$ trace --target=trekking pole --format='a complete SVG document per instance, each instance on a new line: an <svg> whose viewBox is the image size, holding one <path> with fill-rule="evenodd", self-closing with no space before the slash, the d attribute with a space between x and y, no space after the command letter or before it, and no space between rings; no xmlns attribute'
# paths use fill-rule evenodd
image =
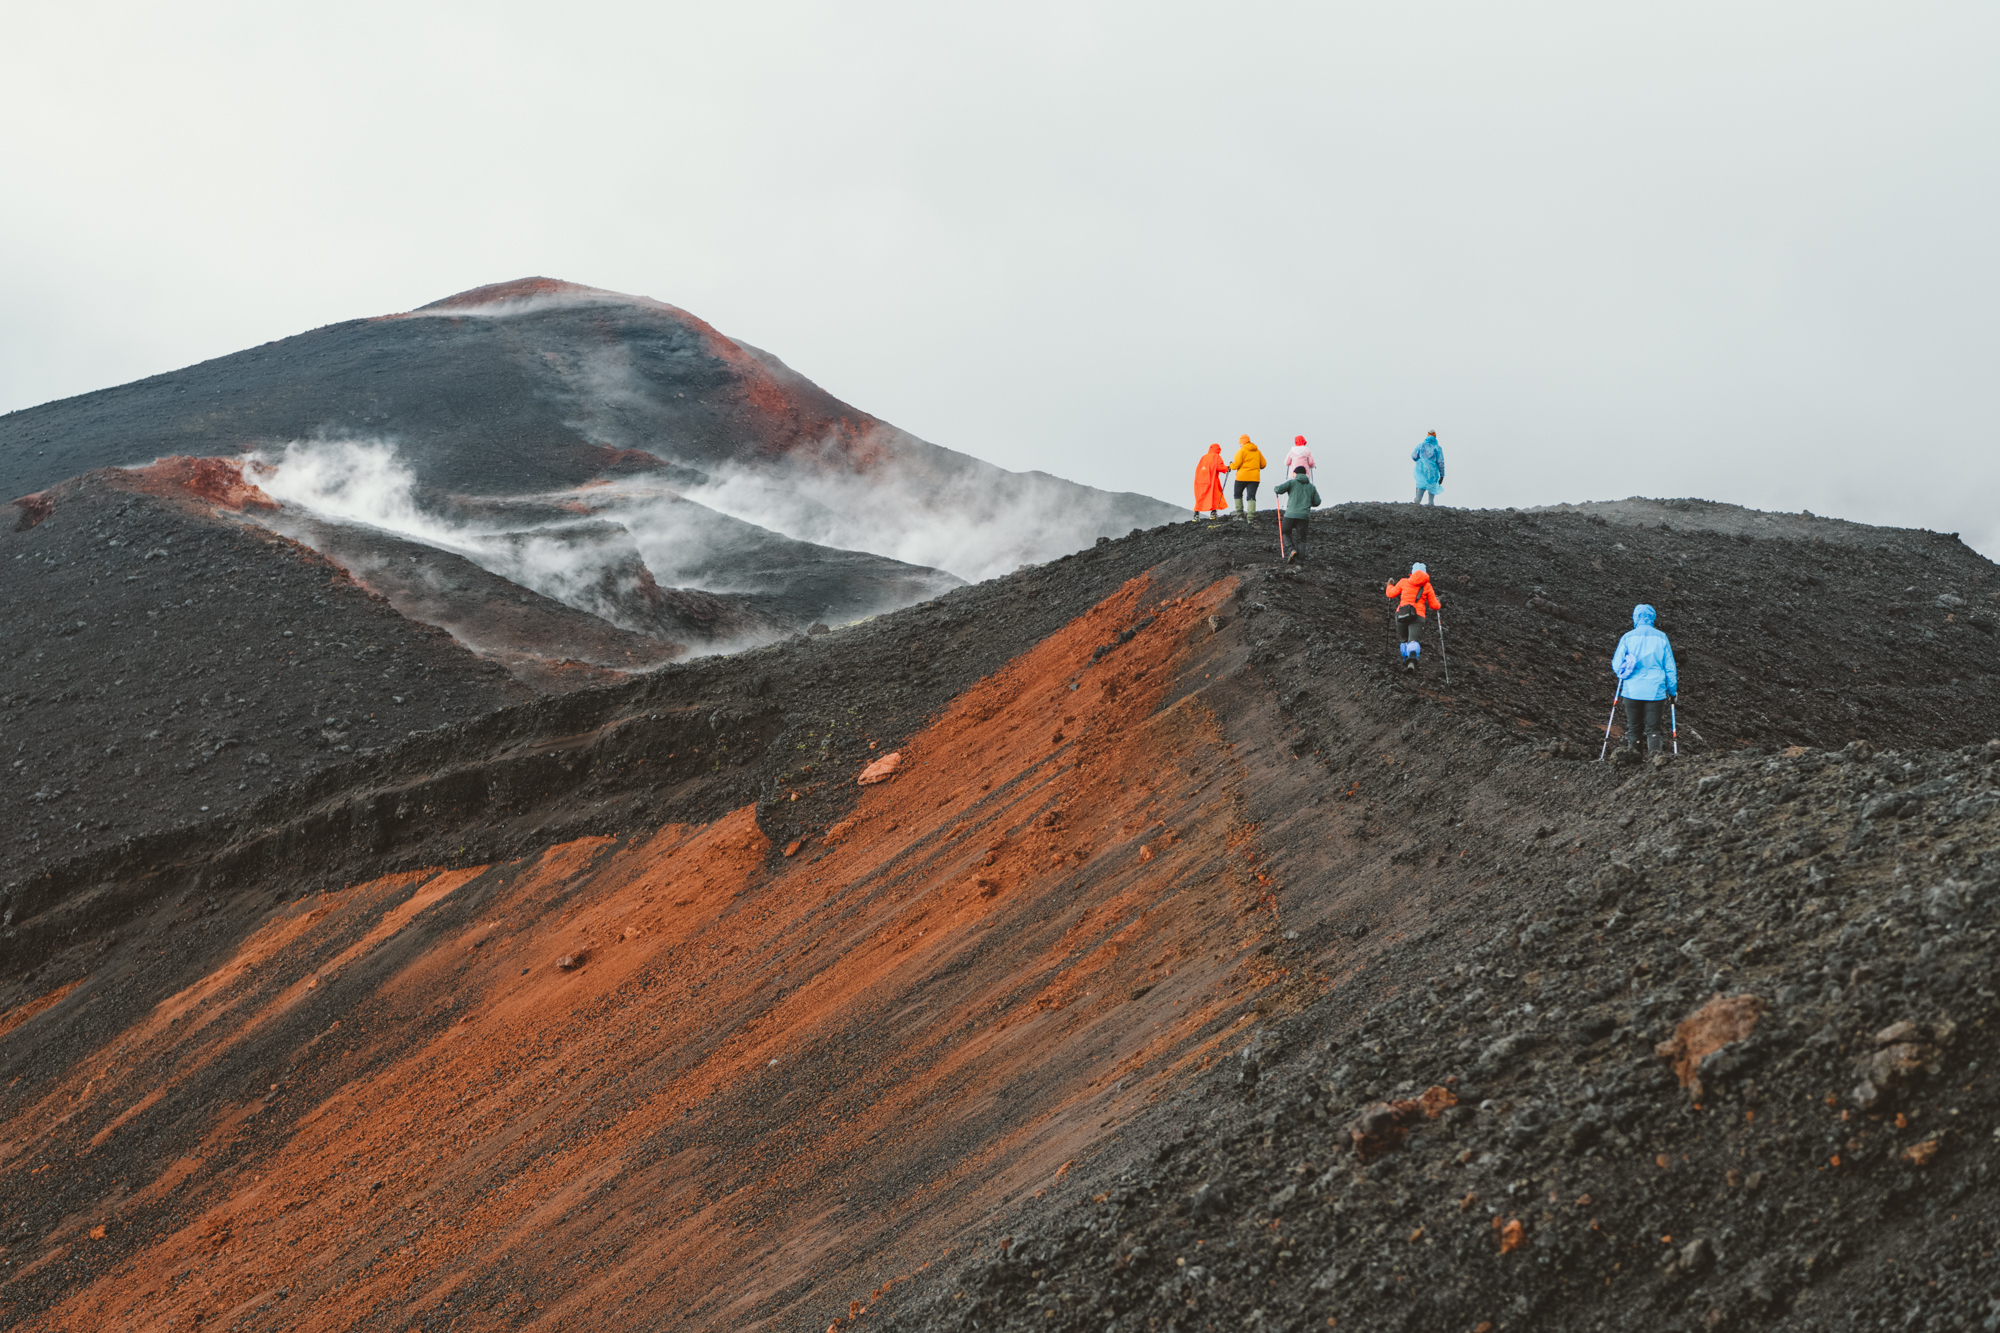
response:
<svg viewBox="0 0 2000 1333"><path fill-rule="evenodd" d="M1671 734L1674 754L1678 756L1677 697L1670 700Z"/></svg>
<svg viewBox="0 0 2000 1333"><path fill-rule="evenodd" d="M1280 540L1280 551L1281 563L1286 562L1286 548L1284 535L1283 512L1283 507L1279 506L1277 512L1278 532Z"/></svg>
<svg viewBox="0 0 2000 1333"><path fill-rule="evenodd" d="M1600 762L1602 762L1608 752L1609 733L1615 720L1619 698L1622 691L1622 679L1614 691L1614 697L1604 734L1604 739L1600 754Z"/></svg>
<svg viewBox="0 0 2000 1333"><path fill-rule="evenodd" d="M1443 662L1445 681L1448 686L1449 682L1449 673L1448 652L1445 645L1445 634L1442 622L1442 611L1441 606L1438 610L1438 638L1440 654Z"/></svg>

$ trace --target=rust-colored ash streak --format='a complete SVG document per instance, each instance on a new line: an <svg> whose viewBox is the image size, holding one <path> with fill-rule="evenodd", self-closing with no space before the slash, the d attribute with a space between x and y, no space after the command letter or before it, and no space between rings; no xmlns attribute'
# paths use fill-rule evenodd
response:
<svg viewBox="0 0 2000 1333"><path fill-rule="evenodd" d="M177 455L159 459L149 465L126 470L141 491L171 498L190 497L230 511L256 510L274 511L281 507L256 484L245 478L242 461L228 458Z"/></svg>
<svg viewBox="0 0 2000 1333"><path fill-rule="evenodd" d="M16 1260L15 1273L105 1246L109 1255L59 1308L25 1314L27 1328L350 1327L370 1315L390 1327L449 1311L455 1328L822 1325L882 1283L970 1242L1001 1203L1078 1191L1125 1121L1211 1056L1255 1002L1283 1002L1279 974L1255 972L1257 945L1279 924L1240 847L1251 836L1227 780L1200 798L1158 776L1188 762L1226 770L1232 762L1211 716L1178 675L1234 579L1179 595L1139 578L958 699L934 725L903 743L896 780L862 788L850 819L782 858L745 808L706 826L669 825L644 838L571 841L509 864L392 877L281 909L228 962L117 1035L1 1128L7 1169L21 1169L81 1134L96 1153L145 1142L145 1169ZM287 1057L245 1076L245 1051L289 1031ZM1092 666L1092 651L1151 614L1145 628ZM261 1132L262 1151L228 1155L229 1143Z"/></svg>

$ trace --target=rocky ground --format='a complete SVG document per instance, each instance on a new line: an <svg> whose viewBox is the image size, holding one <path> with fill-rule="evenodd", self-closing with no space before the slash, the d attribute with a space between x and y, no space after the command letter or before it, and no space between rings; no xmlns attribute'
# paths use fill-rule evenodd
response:
<svg viewBox="0 0 2000 1333"><path fill-rule="evenodd" d="M42 857L9 893L0 1041L2 1308L25 1327L154 1314L250 1326L1035 1327L1979 1327L1993 1298L1990 1045L1996 690L1993 566L1945 536L1880 530L1863 546L1541 515L1349 505L1316 520L1305 565L1278 569L1274 524L1158 528L832 633L489 711L339 759L214 820ZM1663 765L1594 762L1609 698L1608 653L1636 600L1654 602L1682 663L1683 757ZM1381 583L1423 558L1445 595L1447 646L1413 677L1396 669ZM911 766L886 785L854 778L890 751Z"/></svg>
<svg viewBox="0 0 2000 1333"><path fill-rule="evenodd" d="M1160 1116L1157 1153L1121 1172L1092 1200L1016 1226L989 1254L888 1308L883 1328L1976 1329L2000 1316L2000 1209L1991 1178L2000 1111L1995 1075L1994 933L2000 896L2000 740L1954 751L1878 752L1864 741L1833 751L1738 755L1594 772L1563 799L1533 803L1552 824L1527 831L1504 896L1448 909L1369 965L1379 981L1362 996L1351 985L1251 1034L1207 1075L1182 1114Z"/></svg>
<svg viewBox="0 0 2000 1333"><path fill-rule="evenodd" d="M0 837L0 882L14 889L51 866L227 816L358 752L390 746L425 731L535 696L498 662L468 653L441 630L409 619L314 552L126 472L107 470L67 483L45 498L46 514L8 507L15 520L0 525L0 760L0 800L9 814Z"/></svg>

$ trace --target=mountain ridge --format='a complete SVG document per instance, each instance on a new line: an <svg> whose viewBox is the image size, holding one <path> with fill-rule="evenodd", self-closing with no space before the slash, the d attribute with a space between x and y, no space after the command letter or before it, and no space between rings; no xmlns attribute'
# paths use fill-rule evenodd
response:
<svg viewBox="0 0 2000 1333"><path fill-rule="evenodd" d="M1913 1311L1939 1327L1978 1316L2000 1213L1976 1146L2000 1116L1986 987L2000 850L2000 684L1991 667L2000 570L1942 536L1898 532L1859 556L1804 538L1597 525L1588 516L1342 505L1319 517L1305 566L1277 565L1275 522L1164 525L826 634L460 713L424 732L357 746L231 810L162 834L45 858L5 892L18 973L0 976L0 1060L6 1319L32 1329L151 1317L548 1326L1127 1328L1262 1324L1863 1327ZM1635 600L1654 602L1681 658L1683 756L1660 765L1596 762L1610 647ZM1423 557L1440 583L1451 659L1398 670L1379 578ZM1682 1089L1667 1044L1716 989L1757 998L1766 1025ZM1883 637L1871 588L1917 586ZM903 766L884 784L856 780L891 751ZM0 716L32 726L40 690Z"/></svg>

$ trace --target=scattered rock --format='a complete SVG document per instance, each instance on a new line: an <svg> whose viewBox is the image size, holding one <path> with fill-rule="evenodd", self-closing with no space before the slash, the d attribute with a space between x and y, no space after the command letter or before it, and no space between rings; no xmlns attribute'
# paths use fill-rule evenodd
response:
<svg viewBox="0 0 2000 1333"><path fill-rule="evenodd" d="M1227 1206L1231 1198L1231 1192L1228 1187L1218 1182L1210 1181L1202 1184L1195 1190L1190 1200L1192 1216L1198 1221L1205 1220L1222 1212Z"/></svg>
<svg viewBox="0 0 2000 1333"><path fill-rule="evenodd" d="M1910 1021L1900 1021L1875 1033L1875 1040L1878 1048L1868 1060L1866 1080L1884 1091L1906 1084L1924 1075L1937 1072L1940 1053L1937 1047L1927 1040L1928 1032Z"/></svg>
<svg viewBox="0 0 2000 1333"><path fill-rule="evenodd" d="M1729 1045L1746 1039L1753 1033L1768 1005L1758 996L1747 994L1725 996L1716 993L1708 1002L1678 1025L1672 1038L1655 1046L1656 1055L1671 1062L1677 1078L1698 1099L1704 1091L1699 1071L1705 1058Z"/></svg>
<svg viewBox="0 0 2000 1333"><path fill-rule="evenodd" d="M1578 1047L1587 1047L1611 1035L1616 1025L1614 1020L1607 1014L1596 1014L1583 1017L1572 1028L1572 1039Z"/></svg>
<svg viewBox="0 0 2000 1333"><path fill-rule="evenodd" d="M559 970L568 971L575 970L582 967L589 959L589 949L581 949L564 955L556 961L556 966Z"/></svg>
<svg viewBox="0 0 2000 1333"><path fill-rule="evenodd" d="M1415 1100L1399 1100L1394 1102L1376 1102L1365 1107L1349 1126L1349 1135L1355 1155L1365 1163L1403 1146L1411 1124L1426 1114L1423 1104Z"/></svg>
<svg viewBox="0 0 2000 1333"><path fill-rule="evenodd" d="M871 785L890 780L900 768L902 761L900 752L892 752L869 764L856 779L859 785Z"/></svg>
<svg viewBox="0 0 2000 1333"><path fill-rule="evenodd" d="M1608 903L1624 893L1640 887L1644 876L1627 861L1613 860L1597 873L1593 881L1600 905Z"/></svg>
<svg viewBox="0 0 2000 1333"><path fill-rule="evenodd" d="M1238 1062L1239 1066L1238 1085L1245 1088L1254 1087L1260 1077L1261 1067L1252 1047L1247 1045L1239 1051Z"/></svg>
<svg viewBox="0 0 2000 1333"><path fill-rule="evenodd" d="M1674 1265L1681 1273L1696 1274L1704 1272L1713 1265L1715 1257L1712 1245L1706 1237L1693 1240L1678 1250Z"/></svg>

